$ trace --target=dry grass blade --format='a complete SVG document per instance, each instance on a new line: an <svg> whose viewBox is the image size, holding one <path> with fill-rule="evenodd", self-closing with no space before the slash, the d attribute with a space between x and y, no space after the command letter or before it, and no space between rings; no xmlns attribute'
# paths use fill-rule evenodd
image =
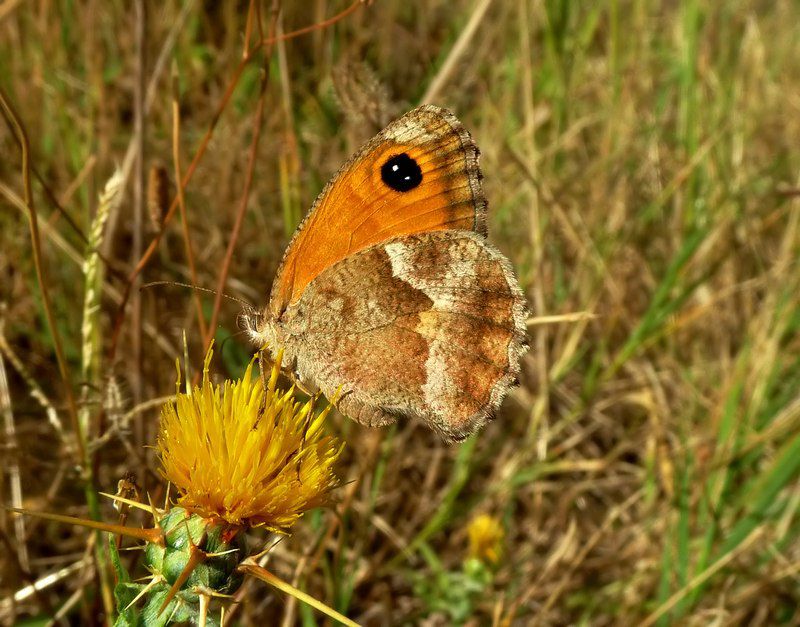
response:
<svg viewBox="0 0 800 627"><path fill-rule="evenodd" d="M182 180L180 161L180 113L177 69L173 67L172 90L173 132L172 136L173 150L173 167L176 182ZM194 285L198 285L198 278L193 247L191 241L190 229L185 202L183 186L177 185L178 203L181 216L181 224L183 231L183 237L187 260L189 265L191 279ZM198 325L201 337L207 337L206 323L199 294L195 291L194 298Z"/></svg>
<svg viewBox="0 0 800 627"><path fill-rule="evenodd" d="M34 583L21 589L14 593L13 597L13 601L18 603L27 600L39 592L62 581L86 568L91 567L92 563L91 558L87 557L68 566L41 577ZM10 599L3 599L0 603L4 606L10 605ZM2 608L7 611L7 607Z"/></svg>
<svg viewBox="0 0 800 627"><path fill-rule="evenodd" d="M82 267L84 263L84 257L74 248L71 243L47 222L43 222L40 226L46 237L63 253L65 257L78 267ZM152 341L170 358L174 358L177 354L177 350L172 346L164 335L149 321L145 321L144 330ZM26 212L24 201L6 185L0 181L0 193L14 206L24 213ZM119 291L105 280L102 285L103 294L118 305L122 302L122 297ZM27 372L23 365L18 368L12 356L8 358L17 370L25 377L22 373ZM39 386L30 378L29 383L33 395L37 395L35 390ZM9 355L14 352L9 349L4 348L8 344L0 345ZM41 401L43 405L47 405L46 401Z"/></svg>
<svg viewBox="0 0 800 627"><path fill-rule="evenodd" d="M24 381L28 388L30 394L44 410L48 420L62 441L65 441L66 434L55 407L26 367L20 358L8 343L5 334L5 318L0 310L0 351L9 361L18 374Z"/></svg>
<svg viewBox="0 0 800 627"><path fill-rule="evenodd" d="M6 463L4 469L8 472L11 489L11 503L13 507L20 508L23 503L23 498L19 460L19 455L16 431L11 400L3 357L0 352L0 414L2 414L5 440L9 450L5 456ZM14 529L17 542L17 558L22 569L26 571L30 570L24 519L16 517L14 521Z"/></svg>
<svg viewBox="0 0 800 627"><path fill-rule="evenodd" d="M269 44L265 52L264 63L260 80L259 94L253 118L253 138L251 142L243 190L229 238L228 244L218 278L215 297L209 324L208 334L204 338L204 353L210 348L216 328L224 291L234 252L236 249L248 204L255 168L263 122L269 76L269 67L272 55L273 45ZM274 2L272 20L270 26L270 42L274 37L279 11L278 4ZM257 16L257 23L260 32L261 28L260 21Z"/></svg>
<svg viewBox="0 0 800 627"><path fill-rule="evenodd" d="M463 55L469 50L470 44L491 5L492 0L477 0L468 22L463 29L444 62L420 100L420 104L429 104L437 102L441 97L441 93L447 82L451 77Z"/></svg>
<svg viewBox="0 0 800 627"><path fill-rule="evenodd" d="M259 579L279 590L284 593L292 596L316 609L331 618L349 627L358 627L358 623L354 622L333 609L322 603L315 598L292 586L256 564L247 562L240 565L240 570L244 573Z"/></svg>
<svg viewBox="0 0 800 627"><path fill-rule="evenodd" d="M719 571L741 554L751 547L757 540L763 536L764 529L760 528L754 530L739 546L736 550L732 551L725 556L710 567L697 575L682 588L678 590L664 603L644 620L640 624L641 627L648 627L654 624L663 616L676 606L681 600Z"/></svg>
<svg viewBox="0 0 800 627"><path fill-rule="evenodd" d="M50 333L52 337L59 370L65 389L69 412L74 430L77 435L79 460L85 460L85 443L78 419L77 407L59 330L55 320L42 254L37 212L33 204L33 197L30 178L30 147L28 137L17 114L4 91L0 88L0 104L3 110L3 115L12 132L16 135L22 151L22 172L25 206L28 212L31 245L38 284L41 295Z"/></svg>
<svg viewBox="0 0 800 627"><path fill-rule="evenodd" d="M275 38L263 40L247 51L244 57L235 70L208 128L182 180L175 184L186 188L206 150L222 113L226 108L245 69L253 59L256 52L264 46L275 44ZM129 276L122 294L122 301L119 306L114 322L111 338L108 359L113 362L125 314L126 307L134 282L147 264L156 250L163 234L163 227L152 240ZM322 23L300 29L284 34L280 39L287 40L332 25L354 12L362 4L362 0L357 0L349 8ZM176 196L163 220L164 227L170 222L178 205ZM211 330L214 326L209 324Z"/></svg>

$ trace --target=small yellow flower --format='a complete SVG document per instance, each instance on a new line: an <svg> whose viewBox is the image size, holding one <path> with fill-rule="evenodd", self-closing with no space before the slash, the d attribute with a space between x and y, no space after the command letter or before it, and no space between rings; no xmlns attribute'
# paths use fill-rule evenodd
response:
<svg viewBox="0 0 800 627"><path fill-rule="evenodd" d="M180 392L180 371L175 399L162 408L158 447L163 468L162 473L180 491L179 504L188 510L208 518L218 518L235 527L263 526L277 532L286 532L306 510L326 504L331 490L339 483L332 466L342 449L334 437L325 435L322 428L330 406L314 417L312 400L302 404L294 399L294 387L286 391L275 388L280 366L280 356L273 367L266 391L258 375L253 377L254 357L241 380L215 385L209 379L208 370L212 352L208 352L204 365L202 385Z"/></svg>
<svg viewBox="0 0 800 627"><path fill-rule="evenodd" d="M469 557L473 558L490 565L495 565L499 561L502 550L502 545L504 537L504 531L499 520L487 514L481 514L472 519L468 526L469 546Z"/></svg>

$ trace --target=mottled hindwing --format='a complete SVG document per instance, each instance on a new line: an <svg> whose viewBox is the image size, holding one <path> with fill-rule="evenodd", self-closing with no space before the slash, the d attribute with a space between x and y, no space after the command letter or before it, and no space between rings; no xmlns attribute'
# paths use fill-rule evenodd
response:
<svg viewBox="0 0 800 627"><path fill-rule="evenodd" d="M309 283L299 300L287 312L301 341L293 349L297 357L296 369L300 378L316 382L329 399L341 388L339 407L344 414L366 425L386 424L399 417L420 418L448 440L463 440L491 418L519 374L519 360L524 347L526 306L508 260L479 234L468 231L435 231L395 238L360 251L327 268Z"/></svg>

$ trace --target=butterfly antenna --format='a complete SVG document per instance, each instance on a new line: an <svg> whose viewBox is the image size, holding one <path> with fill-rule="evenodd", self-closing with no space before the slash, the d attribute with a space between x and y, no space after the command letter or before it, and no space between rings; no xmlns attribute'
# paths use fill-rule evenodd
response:
<svg viewBox="0 0 800 627"><path fill-rule="evenodd" d="M166 285L183 287L185 288L217 295L217 291L212 289L175 281L154 281L142 285L140 289ZM223 292L221 295L225 298L238 303L249 309L254 309L253 305L247 301L227 294Z"/></svg>

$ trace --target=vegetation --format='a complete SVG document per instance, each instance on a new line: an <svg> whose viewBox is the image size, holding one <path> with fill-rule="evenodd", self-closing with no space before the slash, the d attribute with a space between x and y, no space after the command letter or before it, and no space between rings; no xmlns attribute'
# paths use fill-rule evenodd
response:
<svg viewBox="0 0 800 627"><path fill-rule="evenodd" d="M175 285L177 281L212 288L262 306L287 239L323 185L355 148L397 115L424 101L453 108L480 145L490 212L490 237L513 261L534 314L521 382L492 424L462 445L447 446L419 423L368 430L332 412L324 428L346 443L336 465L342 480L332 508L308 512L268 554L271 572L361 624L747 624L796 624L800 619L800 520L800 5L791 0L571 2L567 0L402 0L222 3L26 2L0 1L0 86L29 139L30 197L12 112L0 119L0 469L0 505L118 522L120 515L97 492L115 492L121 478L135 479L142 502L164 503L165 491L156 450L159 409L175 388L175 360L185 352L198 372L211 339L217 343L211 371L229 378L242 376L254 350L236 329L240 304ZM0 620L44 624L55 615L80 624L103 623L114 571L95 568L104 537L75 528L0 511ZM227 615L232 624L317 624L321 613L248 580ZM145 575L140 552L119 554L133 578ZM492 538L476 539L475 520L486 513ZM127 525L153 525L146 513L131 511ZM474 551L489 544L493 560ZM267 531L251 532L264 545Z"/></svg>

